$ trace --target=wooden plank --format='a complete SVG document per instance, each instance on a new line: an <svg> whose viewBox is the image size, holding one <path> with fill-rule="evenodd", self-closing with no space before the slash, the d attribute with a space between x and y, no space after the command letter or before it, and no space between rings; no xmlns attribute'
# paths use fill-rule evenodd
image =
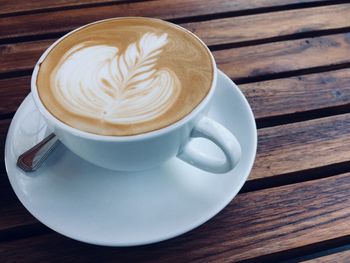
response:
<svg viewBox="0 0 350 263"><path fill-rule="evenodd" d="M350 103L350 69L344 69L335 71L325 72L288 78L271 80L248 84L244 84L239 86L249 101L254 113L256 119L279 116L287 114L299 113L305 111L317 110L327 108L339 106L347 107ZM0 92L1 95L1 87Z"/></svg>
<svg viewBox="0 0 350 263"><path fill-rule="evenodd" d="M254 167L248 180L252 180L266 178L273 178L282 174L321 167L329 164L333 164L348 161L350 158L350 114L345 114L324 118L263 129L258 130L259 137L258 152ZM22 207L17 200L14 201L12 197L3 196L0 202L5 203L10 205L2 207L6 210L6 213L1 213L0 222L0 232L2 227L9 227L8 223L15 222L19 224L11 215L17 215ZM1 121L0 129L3 131L0 135L1 141L3 141L10 121ZM305 174L305 179L307 178L307 174ZM23 215L24 218L29 215Z"/></svg>
<svg viewBox="0 0 350 263"><path fill-rule="evenodd" d="M317 3L322 1L310 0L255 0L251 1L239 0L235 1L227 0L219 0L214 2L198 0L180 0L176 1L170 0L158 0L156 1L129 3L107 6L69 10L27 15L11 17L0 18L0 32L2 32L0 39L28 36L51 33L66 32L72 29L91 22L98 20L121 16L138 16L155 17L165 19L175 19L223 13L233 12L237 11L241 12L253 9L257 9L295 4L300 4L316 2Z"/></svg>
<svg viewBox="0 0 350 263"><path fill-rule="evenodd" d="M6 119L4 120L0 120L0 147L1 151L0 152L0 167L1 165L0 171L3 171L2 166L3 168L4 156L4 151L6 138L8 129L11 122L11 120L10 119Z"/></svg>
<svg viewBox="0 0 350 263"><path fill-rule="evenodd" d="M37 223L37 221L23 206L17 198L11 187L6 173L4 173L4 155L5 143L7 132L9 126L11 121L9 118L5 120L0 120L0 149L2 149L0 153L0 203L0 231L8 230L15 227L22 226L34 223Z"/></svg>
<svg viewBox="0 0 350 263"><path fill-rule="evenodd" d="M349 222L350 216L349 204L350 200L350 173L322 179L253 192L238 195L224 210L204 225L186 234L168 241L148 246L128 248L112 248L93 246L74 241L54 233L7 242L0 243L0 253L2 260L11 262L24 258L30 254L30 260L34 262L50 260L61 262L69 258L73 258L77 261L120 261L137 262L141 260L145 262L234 262L286 251L290 249L295 249L312 244L343 237L350 234Z"/></svg>
<svg viewBox="0 0 350 263"><path fill-rule="evenodd" d="M334 163L344 162L350 160L350 138L348 135L350 132L350 113L324 118L261 129L258 131L259 139L257 158L254 168L249 180L276 176L282 174L320 167ZM4 143L6 132L10 121L2 121L0 125L1 132L0 137Z"/></svg>
<svg viewBox="0 0 350 263"><path fill-rule="evenodd" d="M254 15L230 18L213 20L202 22L179 24L191 30L204 40L207 45L234 43L249 41L254 41L288 35L300 32L307 32L316 30L331 29L350 27L350 11L350 4L345 4L341 5L312 8L282 12L276 12L258 15ZM9 44L0 45L0 73L19 70L27 70L31 69L37 60L47 47L54 42L54 38L50 40L46 40ZM232 57L235 53L231 54L233 49L223 53L230 56L233 60L238 58ZM244 54L252 50L239 50ZM292 41L291 48L296 48ZM220 59L220 50L217 55ZM237 62L242 64L242 60ZM277 44L268 44L273 46ZM348 45L343 48L348 48Z"/></svg>
<svg viewBox="0 0 350 263"><path fill-rule="evenodd" d="M215 51L213 53L219 68L232 78L237 80L246 79L250 77L256 77L290 71L337 64L350 62L350 33L344 33L319 37L294 40L281 42L271 43L261 45Z"/></svg>
<svg viewBox="0 0 350 263"><path fill-rule="evenodd" d="M231 43L236 43L254 41L290 35L315 31L349 27L350 25L350 4L340 4L342 5L327 6L303 9L276 12L253 15L234 17L199 22L187 23L181 25L190 30L203 39L207 45L217 45Z"/></svg>
<svg viewBox="0 0 350 263"><path fill-rule="evenodd" d="M47 47L49 47L55 40L51 39L47 40L10 44L0 45L0 73L5 73L11 71L32 70L36 62Z"/></svg>
<svg viewBox="0 0 350 263"><path fill-rule="evenodd" d="M258 130L258 149L257 156L250 179L265 178L274 176L328 165L343 162L350 160L350 114L343 114L334 116L289 124L268 128Z"/></svg>
<svg viewBox="0 0 350 263"><path fill-rule="evenodd" d="M16 1L0 0L0 5L1 7L0 11L0 15L7 15L12 14L10 15L28 12L56 9L59 8L68 8L85 6L89 5L104 4L114 4L125 0L83 0L85 1L77 0L57 0L53 1L49 0L45 0L37 1L38 0Z"/></svg>
<svg viewBox="0 0 350 263"><path fill-rule="evenodd" d="M334 107L347 107L350 102L350 69L343 69L334 71L313 74L281 79L245 84L239 86L249 101L257 120L268 117L273 117L305 111L317 110ZM30 76L20 77L0 80L0 115L10 114L16 111L20 104L30 91Z"/></svg>
<svg viewBox="0 0 350 263"><path fill-rule="evenodd" d="M345 250L347 251L343 251L328 255L312 259L304 261L300 261L302 262L307 263L336 263L334 262L341 263L346 263L350 262L350 250Z"/></svg>
<svg viewBox="0 0 350 263"><path fill-rule="evenodd" d="M0 212L1 216L0 221L0 239L1 237L1 231L5 231L17 227L30 225L38 222L24 207L17 198L15 194L10 185L8 178L6 174L2 173L0 176Z"/></svg>
<svg viewBox="0 0 350 263"><path fill-rule="evenodd" d="M30 84L31 76L25 76L23 77L12 78L6 79L0 79L0 115L9 114L15 112L20 105L24 98L29 94L30 90Z"/></svg>
<svg viewBox="0 0 350 263"><path fill-rule="evenodd" d="M319 37L294 40L264 44L256 46L252 46L215 51L213 53L219 68L236 81L254 77L260 77L267 74L273 74L290 71L307 69L309 68L334 65L344 63L350 63L350 33L344 33ZM48 46L51 42L50 40L40 41L41 45L37 45L37 42L28 42L15 45L11 44L0 46L1 57L7 59L0 59L0 73L4 73L15 70L31 70L43 50L43 46Z"/></svg>

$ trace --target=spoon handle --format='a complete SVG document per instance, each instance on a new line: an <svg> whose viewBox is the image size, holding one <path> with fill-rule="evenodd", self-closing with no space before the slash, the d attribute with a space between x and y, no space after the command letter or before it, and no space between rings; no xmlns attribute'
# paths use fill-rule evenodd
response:
<svg viewBox="0 0 350 263"><path fill-rule="evenodd" d="M26 172L32 172L38 169L46 159L53 150L57 147L60 142L55 134L52 133L49 135L37 144L19 156L17 162L17 166Z"/></svg>

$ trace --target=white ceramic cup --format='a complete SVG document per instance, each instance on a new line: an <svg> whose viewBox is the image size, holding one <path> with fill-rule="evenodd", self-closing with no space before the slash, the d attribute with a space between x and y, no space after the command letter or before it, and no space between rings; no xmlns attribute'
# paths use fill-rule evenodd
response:
<svg viewBox="0 0 350 263"><path fill-rule="evenodd" d="M67 36L88 25L85 25L65 35L50 46L43 54L38 61L33 72L31 82L31 93L37 107L46 120L48 125L67 148L84 159L99 166L115 170L126 171L139 171L157 166L175 156L188 163L203 170L214 173L224 173L233 169L239 161L241 156L241 151L240 144L232 133L219 123L205 116L208 111L216 86L217 70L214 58L210 54L214 70L213 82L211 88L206 97L194 108L192 112L180 120L164 128L157 130L137 135L129 136L108 136L92 134L69 126L53 116L46 108L43 104L39 96L36 84L40 63L44 61L50 50ZM225 157L219 158L198 150L191 143L191 139L201 137L215 143L222 151ZM188 31L194 38L207 48L205 44L196 36ZM99 23L103 21L98 21L94 23Z"/></svg>

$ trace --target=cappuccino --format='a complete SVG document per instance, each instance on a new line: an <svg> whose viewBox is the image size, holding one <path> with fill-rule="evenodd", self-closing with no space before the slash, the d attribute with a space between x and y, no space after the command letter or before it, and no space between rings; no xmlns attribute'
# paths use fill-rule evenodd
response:
<svg viewBox="0 0 350 263"><path fill-rule="evenodd" d="M185 117L205 98L212 86L214 74L214 62L209 50L198 38L188 31L176 25L160 20L148 18L135 18L131 17L106 20L88 25L66 36L54 46L40 65L36 84L41 101L50 113L58 119L70 126L80 130L101 135L124 136L145 133L166 127Z"/></svg>

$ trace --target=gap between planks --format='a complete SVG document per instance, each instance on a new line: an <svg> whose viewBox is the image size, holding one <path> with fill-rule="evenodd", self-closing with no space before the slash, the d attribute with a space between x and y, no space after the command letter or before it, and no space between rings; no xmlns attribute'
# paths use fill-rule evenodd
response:
<svg viewBox="0 0 350 263"><path fill-rule="evenodd" d="M349 123L350 119L350 114L347 115L330 117L319 120L315 120L305 123L301 126L296 124L284 125L284 126L265 129L259 132L261 144L258 152L257 161L250 179L252 182L260 178L260 183L266 181L271 180L272 177L281 178L284 171L296 168L304 170L289 174L289 177L293 176L304 183L310 179L315 183L321 178L328 177L320 180L331 180L332 177L337 177L338 175L334 176L334 169L337 169L335 173L342 173L349 170L349 156L347 152L349 141L347 137L348 131L350 127ZM22 213L14 206L9 202L10 207L4 215L15 217L8 221L14 224L15 218ZM265 165L271 163L268 156L278 156L279 167L270 171L270 167ZM328 168L318 166L327 162L333 152L333 157ZM6 230L5 239L9 240L13 232ZM23 236L31 235L31 231L28 227ZM299 153L299 159L295 159L292 153ZM32 221L24 216L20 216L21 220L27 220ZM297 181L293 180L286 183L293 185ZM21 222L18 222L19 226L14 231L21 229ZM257 189L249 189L258 193ZM305 170L305 164L310 168ZM271 187L267 183L264 187ZM316 154L322 151L322 155ZM273 189L279 188L274 185ZM276 175L271 175L272 171ZM2 191L5 195L7 191ZM259 172L255 171L259 168ZM270 175L270 178L265 177ZM285 181L280 184L285 184ZM250 182L247 182L248 187ZM341 164L340 170L339 163ZM310 172L310 178L308 172Z"/></svg>
<svg viewBox="0 0 350 263"><path fill-rule="evenodd" d="M350 151L348 150L350 145L350 139L348 135L350 132L350 114L343 114L324 118L316 119L298 123L292 123L258 130L258 147L256 160L252 171L248 179L249 183L245 186L244 191L251 191L267 187L275 186L309 180L313 180L328 176L345 172L349 170ZM10 120L3 120L0 125L1 131L1 137L0 144L3 149Z"/></svg>
<svg viewBox="0 0 350 263"><path fill-rule="evenodd" d="M60 12L52 12L22 16L0 18L0 31L4 31L0 43L9 43L42 39L51 37L55 37L82 25L95 21L108 18L120 16L147 16L161 18L176 23L184 23L204 21L229 17L242 16L295 9L300 9L346 3L348 1L300 1L285 1L285 5L278 1L251 1L247 2L242 0L233 2L226 0L218 1L213 8L208 8L208 3L193 0L176 2L170 0L162 1L139 2L131 4L112 6L103 7L99 8L74 10L66 10L64 18ZM179 14L185 15L182 18ZM177 9L181 6L181 11ZM86 12L78 13L83 10Z"/></svg>
<svg viewBox="0 0 350 263"><path fill-rule="evenodd" d="M206 262L210 261L233 262L244 260L261 259L269 260L287 259L301 253L316 251L343 245L349 242L350 234L348 223L350 213L348 205L350 198L349 194L350 174L348 173L328 178L268 189L239 195L220 213L208 222L194 230L177 238L151 245L129 248L110 248L93 246L74 241L52 232L30 237L22 238L15 241L2 242L0 246L0 253L3 259L8 260L26 255L30 251L38 251L38 253L31 253L32 259L37 261L51 255L54 251L57 255L66 256L72 254L78 255L80 260L97 258L101 260L115 259L136 261L140 259L151 262L177 261L181 260L188 261Z"/></svg>
<svg viewBox="0 0 350 263"><path fill-rule="evenodd" d="M1 0L0 4L3 8L0 11L0 17L5 17L40 13L51 12L75 9L81 9L122 4L125 5L135 5L136 2L143 2L156 1L154 0L134 0L131 2L127 0L91 0L80 2L72 1L70 4L69 1L48 1L45 4L45 0L38 3L35 1L26 1L28 2L19 6L15 3L12 3L5 0ZM247 12L251 11L264 9L271 10L283 8L283 9L300 8L312 6L317 6L345 2L343 1L316 0L296 1L293 0L289 1L275 1L275 5L270 1L260 1L250 1L254 3L246 6L242 5L237 7L237 0L235 7L233 4L232 8L227 8L232 12L238 12L243 10ZM217 1L218 4L229 2L226 0ZM182 2L184 1L178 0L176 2ZM191 1L195 3L197 1Z"/></svg>
<svg viewBox="0 0 350 263"><path fill-rule="evenodd" d="M22 15L37 14L49 12L63 11L68 10L90 8L101 7L106 6L126 4L131 4L130 0L95 0L75 1L71 1L71 2L63 0L64 1L36 1L30 0L20 4L19 6L15 1L0 0L0 5L2 5L2 10L0 10L0 18L5 17L18 16ZM132 3L141 2L146 2L152 0L132 0Z"/></svg>
<svg viewBox="0 0 350 263"><path fill-rule="evenodd" d="M254 258L253 260L243 260L238 263L252 263L250 262L259 263L273 262L288 263L302 263L300 262L309 263L348 263L350 260L344 261L342 257L347 256L350 254L346 249L349 249L350 235L337 238L315 243L308 245L292 249L269 254ZM336 261L338 255L341 261Z"/></svg>
<svg viewBox="0 0 350 263"><path fill-rule="evenodd" d="M349 113L350 109L350 68L311 74L287 78L268 80L256 83L243 84L239 86L246 97L252 108L255 115L258 128L262 128L271 127L294 122L300 122L318 118L328 117L334 115ZM18 107L30 90L30 76L14 78L0 80L0 96L9 98L2 102L0 108L0 119L4 119L11 118Z"/></svg>

